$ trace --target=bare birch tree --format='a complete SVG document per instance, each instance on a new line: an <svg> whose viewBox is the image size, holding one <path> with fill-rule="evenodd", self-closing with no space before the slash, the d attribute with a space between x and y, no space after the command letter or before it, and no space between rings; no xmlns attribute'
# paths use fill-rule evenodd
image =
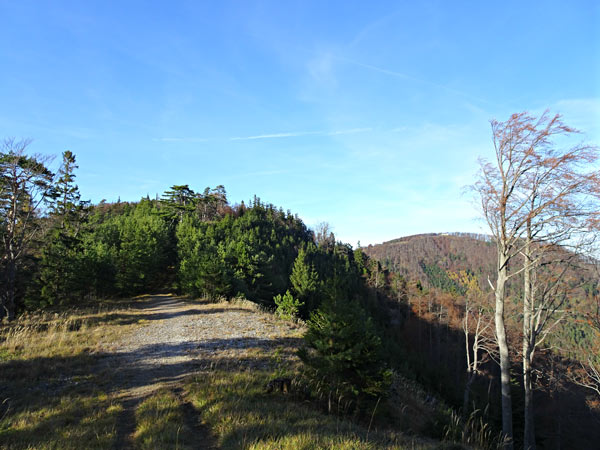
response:
<svg viewBox="0 0 600 450"><path fill-rule="evenodd" d="M491 121L496 160L494 164L481 160L481 175L474 188L479 195L484 216L496 241L498 253L496 285L490 283L495 293L495 327L500 356L503 431L507 438L506 448L513 448L512 415L512 403L510 393L510 361L504 314L506 286L509 279L523 273L524 292L523 299L523 340L522 344L523 378L525 393L525 416L524 449L535 449L531 376L531 366L535 349L555 324L556 314L562 302L559 290L563 269L554 269L554 280L541 289L536 277L540 267L550 265L548 255L561 245L576 249L586 241L588 231L596 226L598 221L597 197L599 175L588 167L598 159L598 150L595 146L581 145L561 147L559 142L578 132L565 125L559 115L551 116L546 112L537 118L524 113L513 114L507 122Z"/></svg>
<svg viewBox="0 0 600 450"><path fill-rule="evenodd" d="M461 271L457 273L451 273L450 277L465 288L465 306L462 326L465 339L465 346L467 377L463 398L463 415L467 416L472 386L477 376L481 374L481 365L487 362L490 358L497 360L497 353L492 329L494 324L493 316L490 306L489 295L482 291L476 276L465 271Z"/></svg>
<svg viewBox="0 0 600 450"><path fill-rule="evenodd" d="M587 315L586 322L593 334L590 353L586 360L580 362L580 371L574 371L571 375L571 380L577 384L593 391L600 397L600 295L596 294L594 297L595 303L595 310ZM596 265L596 276L599 272L598 268ZM597 286L600 287L600 279Z"/></svg>

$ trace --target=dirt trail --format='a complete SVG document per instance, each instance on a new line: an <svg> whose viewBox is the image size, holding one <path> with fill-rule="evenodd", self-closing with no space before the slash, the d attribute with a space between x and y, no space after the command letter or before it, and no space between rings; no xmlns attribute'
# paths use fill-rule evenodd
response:
<svg viewBox="0 0 600 450"><path fill-rule="evenodd" d="M138 319L147 323L114 345L113 353L102 362L112 375L113 394L121 401L124 408L119 421L115 448L131 448L135 429L135 410L138 404L159 389L168 388L182 398L182 381L194 373L224 362L251 365L265 364L258 361L254 362L248 356L248 350L257 347L274 347L289 334L289 326L274 320L271 316L257 312L256 308L247 304L211 303L192 303L170 295L154 295L140 302L134 307L138 311L135 315ZM200 422L198 413L190 403L182 401L187 424L192 425L202 446L197 448L217 448L209 432Z"/></svg>

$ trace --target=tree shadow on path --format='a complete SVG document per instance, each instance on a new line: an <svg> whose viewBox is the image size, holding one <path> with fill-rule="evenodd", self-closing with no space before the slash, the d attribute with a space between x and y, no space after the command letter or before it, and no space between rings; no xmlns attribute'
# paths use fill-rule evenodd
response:
<svg viewBox="0 0 600 450"><path fill-rule="evenodd" d="M77 354L73 356L45 357L0 362L0 404L5 399L9 399L0 409L0 443L11 448L33 448L45 446L49 435L65 436L60 448L73 448L67 431L81 427L89 438L89 448L133 448L135 444L133 436L136 429L136 408L160 389L168 389L178 397L185 422L181 425L191 430L195 437L192 448L217 448L215 438L201 421L199 412L186 400L182 390L183 380L192 375L216 366L247 369L270 367L274 362L269 353L280 347L290 348L299 345L300 338L284 338L278 339L236 337L209 339L200 341L162 342L138 346L132 349ZM202 305L185 303L171 296L156 296L134 305L132 315L112 315L106 322L150 320L162 320L161 326L169 327L180 318L233 311L253 313L249 309L220 307L202 309ZM116 429L104 440L98 431L100 421L116 424ZM23 413L33 417L34 425L21 428L12 426ZM153 321L147 327L155 326Z"/></svg>

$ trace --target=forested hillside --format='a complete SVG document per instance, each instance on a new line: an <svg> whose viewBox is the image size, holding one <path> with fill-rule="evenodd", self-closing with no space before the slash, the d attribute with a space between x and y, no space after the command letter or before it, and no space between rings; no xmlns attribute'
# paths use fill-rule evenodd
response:
<svg viewBox="0 0 600 450"><path fill-rule="evenodd" d="M408 236L362 248L365 254L379 261L384 268L397 275L401 275L408 280L419 281L424 287L433 287L445 290L457 289L462 292L460 284L447 275L451 273L468 272L476 277L480 284L481 289L489 289L488 279L494 280L497 263L497 252L495 243L490 236L470 233L453 232L451 233L434 233ZM596 291L597 277L594 260L577 257L577 263L571 268L572 286L577 290L582 290L576 295L593 297ZM516 285L514 289L521 289Z"/></svg>
<svg viewBox="0 0 600 450"><path fill-rule="evenodd" d="M489 236L464 233L432 233L405 237L374 245L370 245L362 250L368 255L380 261L384 267L397 274L403 275L407 279L420 282L427 287L449 288L457 285L445 276L446 271L457 272L463 270L469 271L477 275L481 279L485 280L494 273L496 262L496 248Z"/></svg>
<svg viewBox="0 0 600 450"><path fill-rule="evenodd" d="M428 377L448 393L448 385L458 385L458 379L452 380L461 370L467 370L467 390L462 391L464 406L471 396L487 398L484 402L499 415L498 406L489 400L498 376L497 355L493 324L493 293L490 282L494 282L497 256L495 243L487 236L464 233L440 233L409 236L365 248L364 253L381 262L382 279L388 280L390 295L408 304L409 312L403 327L403 339L421 349L423 356L422 376ZM596 323L598 315L598 278L595 261L575 256L563 249L559 253L570 262L562 276L563 290L553 293L559 306L550 331L544 335L545 344L535 357L535 387L537 435L538 443L544 445L557 442L569 443L572 448L585 448L594 444L583 437L598 419L599 410L593 368L597 363L600 340ZM519 307L523 292L523 277L515 277L507 287L509 295L506 315L510 342L517 343L522 339L522 315ZM519 348L511 354L514 377L518 379L521 353ZM513 393L519 405L523 400L519 396L519 385L515 383ZM469 358L460 347L464 345L468 334ZM445 368L444 375L436 371L440 360ZM459 389L455 394L457 403L461 393ZM456 362L462 359L463 368Z"/></svg>

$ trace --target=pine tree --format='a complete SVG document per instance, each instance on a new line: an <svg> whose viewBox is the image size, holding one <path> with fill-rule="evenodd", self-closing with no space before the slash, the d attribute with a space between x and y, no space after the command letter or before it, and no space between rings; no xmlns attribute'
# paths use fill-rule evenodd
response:
<svg viewBox="0 0 600 450"><path fill-rule="evenodd" d="M168 260L167 246L169 242L169 230L167 224L157 213L151 201L142 200L130 214L118 217L116 222L119 233L119 239L116 257L116 273L115 284L120 294L130 295L145 292L159 287L166 273L166 267Z"/></svg>
<svg viewBox="0 0 600 450"><path fill-rule="evenodd" d="M308 317L311 311L315 310L319 305L318 288L319 290L319 276L315 269L313 264L309 262L309 252L316 249L313 243L308 244L308 249L301 247L293 265L292 272L290 276L290 280L292 287L297 299L304 304L302 311L303 317Z"/></svg>
<svg viewBox="0 0 600 450"><path fill-rule="evenodd" d="M314 384L325 387L330 410L333 401L353 405L359 409L378 399L386 396L391 382L391 373L385 366L382 351L381 341L377 334L372 320L357 301L327 299L317 311L313 313L308 323L308 330L305 336L305 346L297 353L306 366L306 375Z"/></svg>
<svg viewBox="0 0 600 450"><path fill-rule="evenodd" d="M78 187L75 183L75 176L74 171L79 167L76 163L75 155L70 151L65 151L63 154L63 161L58 173L59 178L55 184L52 194L55 200L51 207L51 211L54 216L58 217L61 228L78 225L77 218L73 217L83 205L80 203L80 195Z"/></svg>
<svg viewBox="0 0 600 450"><path fill-rule="evenodd" d="M50 220L52 225L46 238L46 243L43 249L40 264L41 297L44 303L53 304L70 302L86 291L86 281L82 276L82 248L79 233L87 208L87 202L81 202L79 190L75 182L74 170L78 168L74 154L66 150L63 154L63 162L58 172L59 177L54 186L51 195L54 200L51 206Z"/></svg>
<svg viewBox="0 0 600 450"><path fill-rule="evenodd" d="M212 298L232 296L232 281L231 268L224 260L224 243L219 244L219 231L214 224L198 223L198 219L194 219L186 216L178 225L176 234L178 243L179 267L179 283L184 292L197 296L203 295Z"/></svg>
<svg viewBox="0 0 600 450"><path fill-rule="evenodd" d="M166 191L165 192L160 202L162 209L161 213L167 218L173 222L182 220L183 216L194 211L198 202L198 197L195 192L186 185L173 185L170 190Z"/></svg>
<svg viewBox="0 0 600 450"><path fill-rule="evenodd" d="M42 228L38 213L47 200L47 196L51 189L54 175L44 164L48 161L38 156L27 156L25 152L30 142L7 139L1 144L0 159L0 228L2 234L2 249L0 269L2 277L0 288L0 320L5 316L11 321L15 316L17 296L17 276L24 260L33 242L41 235Z"/></svg>

